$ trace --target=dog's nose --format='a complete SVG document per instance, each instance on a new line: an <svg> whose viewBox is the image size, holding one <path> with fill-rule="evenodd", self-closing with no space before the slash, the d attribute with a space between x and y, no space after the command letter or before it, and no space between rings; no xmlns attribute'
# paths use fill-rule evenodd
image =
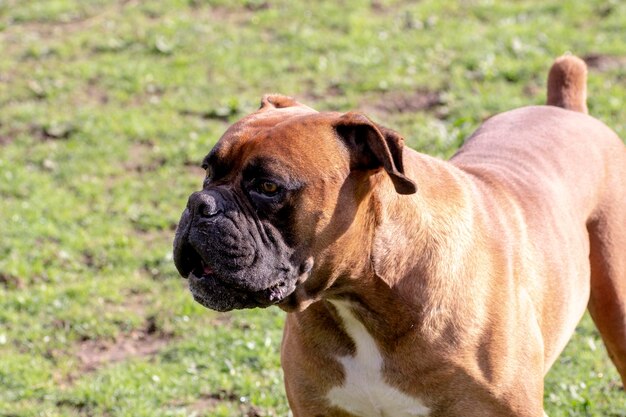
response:
<svg viewBox="0 0 626 417"><path fill-rule="evenodd" d="M219 205L214 196L205 192L194 192L190 197L188 203L189 210L195 215L202 217L209 218L215 216L221 212Z"/></svg>

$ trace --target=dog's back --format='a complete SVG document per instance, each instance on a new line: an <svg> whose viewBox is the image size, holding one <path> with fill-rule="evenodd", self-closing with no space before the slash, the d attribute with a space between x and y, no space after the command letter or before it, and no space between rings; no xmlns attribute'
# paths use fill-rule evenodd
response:
<svg viewBox="0 0 626 417"><path fill-rule="evenodd" d="M610 356L617 368L626 386L626 149L615 134L599 128L602 137L591 137L595 143L588 144L587 155L595 154L594 145L604 150L604 171L601 185L597 190L598 200L586 223L589 235L591 280L590 298L588 307L594 321L602 336ZM547 104L587 113L586 98L586 64L581 60L572 56L565 56L556 60L551 69L548 80L548 97ZM585 176L589 166L586 160L578 166L581 179Z"/></svg>
<svg viewBox="0 0 626 417"><path fill-rule="evenodd" d="M541 271L521 268L520 280L527 280L531 287L535 281L524 275L539 274L551 282L539 283L548 287L547 299L553 302L542 304L541 297L532 296L543 320L541 327L544 336L546 371L556 358L588 304L589 310L624 381L626 381L626 147L613 131L596 119L587 115L586 94L586 67L583 61L573 56L565 56L556 60L549 74L547 106L531 106L500 114L490 119L470 137L451 162L476 179L477 188L485 194L495 195L497 209L491 213L496 223L498 210L515 210L519 212L521 228L519 246L530 245L537 258L544 260ZM588 288L589 300L580 298L580 288ZM560 253L554 254L554 248L559 248ZM570 292L562 289L579 288Z"/></svg>

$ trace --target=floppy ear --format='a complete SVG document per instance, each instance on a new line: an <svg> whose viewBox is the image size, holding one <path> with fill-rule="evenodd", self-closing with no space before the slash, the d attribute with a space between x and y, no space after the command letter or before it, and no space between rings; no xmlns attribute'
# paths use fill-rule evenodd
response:
<svg viewBox="0 0 626 417"><path fill-rule="evenodd" d="M402 152L404 145L404 139L395 131L377 125L363 115L355 112L349 112L339 117L334 123L334 127L337 133L344 142L350 151L351 157L351 169L358 169L365 170L383 168L392 180L395 190L400 194L412 194L416 192L416 184L404 174L402 158Z"/></svg>

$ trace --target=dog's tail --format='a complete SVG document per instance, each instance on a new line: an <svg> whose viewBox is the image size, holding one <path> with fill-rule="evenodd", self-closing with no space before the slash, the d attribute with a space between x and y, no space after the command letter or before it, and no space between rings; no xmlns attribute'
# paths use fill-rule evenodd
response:
<svg viewBox="0 0 626 417"><path fill-rule="evenodd" d="M587 66L583 60L573 55L565 55L556 59L550 70L548 78L547 104L564 108L570 110L588 113L586 102L586 90Z"/></svg>

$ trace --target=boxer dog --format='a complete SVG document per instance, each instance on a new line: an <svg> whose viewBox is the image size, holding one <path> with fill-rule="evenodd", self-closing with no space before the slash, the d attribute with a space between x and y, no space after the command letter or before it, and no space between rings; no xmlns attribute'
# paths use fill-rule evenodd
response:
<svg viewBox="0 0 626 417"><path fill-rule="evenodd" d="M407 149L401 136L358 113L318 112L283 95L265 95L260 109L231 126L203 160L206 176L202 190L191 194L176 233L173 258L181 275L188 278L194 299L208 308L220 311L276 305L287 312L281 355L288 398L294 417L543 416L543 378L571 336L587 307L622 378L626 381L626 147L613 131L586 113L586 64L570 56L557 59L549 74L547 106L524 107L492 117L483 124L448 162Z"/></svg>

